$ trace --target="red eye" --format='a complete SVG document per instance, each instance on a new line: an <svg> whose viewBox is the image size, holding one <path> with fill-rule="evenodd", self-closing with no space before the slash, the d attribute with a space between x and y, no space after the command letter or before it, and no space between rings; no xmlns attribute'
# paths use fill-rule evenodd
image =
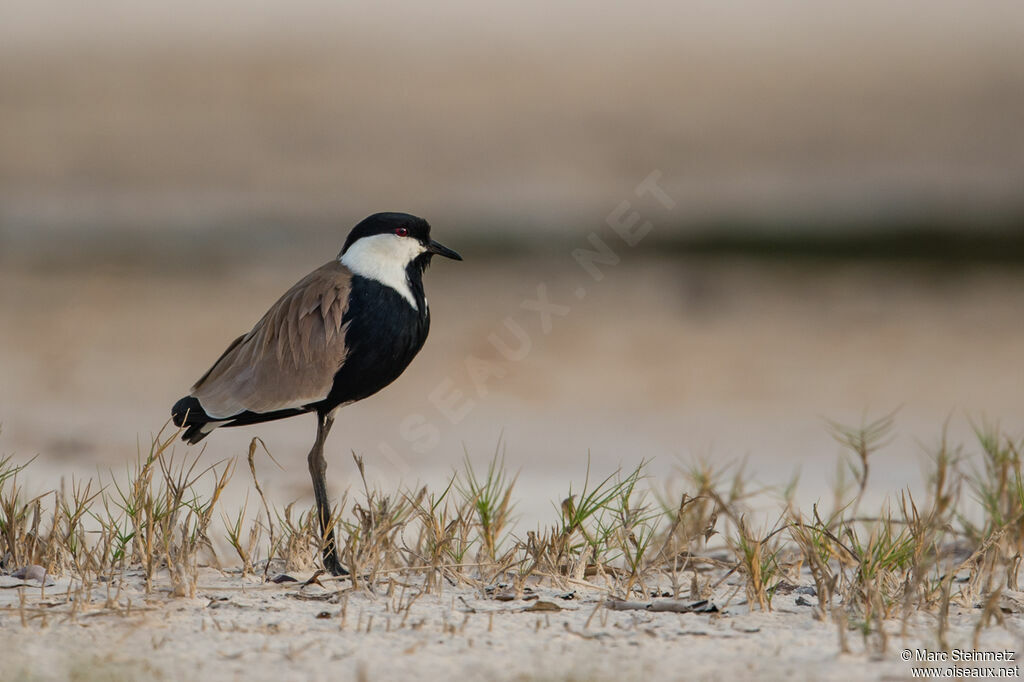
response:
<svg viewBox="0 0 1024 682"><path fill-rule="evenodd" d="M395 229L395 234L401 237L404 237L408 235L408 229L405 227L400 227Z"/></svg>

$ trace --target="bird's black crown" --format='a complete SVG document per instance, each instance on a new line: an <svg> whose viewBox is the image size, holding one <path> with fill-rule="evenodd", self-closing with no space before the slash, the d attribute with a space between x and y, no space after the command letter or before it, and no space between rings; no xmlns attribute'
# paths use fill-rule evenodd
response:
<svg viewBox="0 0 1024 682"><path fill-rule="evenodd" d="M395 212L381 212L369 216L356 225L349 234L340 254L344 254L352 244L360 238L380 234L396 234L398 229L403 228L407 231L407 235L416 239L425 244L430 244L430 225L422 218L410 214Z"/></svg>

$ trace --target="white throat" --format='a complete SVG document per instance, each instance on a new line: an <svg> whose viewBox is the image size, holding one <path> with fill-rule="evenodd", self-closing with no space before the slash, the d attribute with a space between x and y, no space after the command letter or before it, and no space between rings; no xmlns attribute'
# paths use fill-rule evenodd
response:
<svg viewBox="0 0 1024 682"><path fill-rule="evenodd" d="M426 250L422 244L414 238L388 234L379 234L361 238L354 242L340 258L340 262L355 274L378 282L393 289L404 298L413 308L419 310L409 283L406 269L411 262Z"/></svg>

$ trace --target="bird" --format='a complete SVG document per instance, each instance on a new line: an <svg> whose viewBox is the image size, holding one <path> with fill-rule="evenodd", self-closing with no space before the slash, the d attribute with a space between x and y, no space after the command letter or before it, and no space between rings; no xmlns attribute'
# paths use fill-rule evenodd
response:
<svg viewBox="0 0 1024 682"><path fill-rule="evenodd" d="M334 575L346 575L335 541L326 480L324 445L339 409L375 394L399 378L423 346L429 331L430 315L422 278L434 255L461 261L460 254L430 238L431 227L425 219L404 213L386 212L370 215L351 229L338 256L301 279L276 301L250 331L236 338L172 409L172 419L187 443L197 444L218 428L245 426L311 413L317 418L316 439L307 457L321 533L324 568Z"/></svg>

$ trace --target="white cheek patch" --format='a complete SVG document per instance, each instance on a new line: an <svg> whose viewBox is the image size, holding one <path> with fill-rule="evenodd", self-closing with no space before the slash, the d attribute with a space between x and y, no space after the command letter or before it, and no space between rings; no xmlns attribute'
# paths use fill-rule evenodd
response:
<svg viewBox="0 0 1024 682"><path fill-rule="evenodd" d="M380 234L358 239L341 257L339 261L355 274L374 280L393 289L409 302L414 309L419 309L409 285L406 268L414 259L427 250L417 239L390 234Z"/></svg>

